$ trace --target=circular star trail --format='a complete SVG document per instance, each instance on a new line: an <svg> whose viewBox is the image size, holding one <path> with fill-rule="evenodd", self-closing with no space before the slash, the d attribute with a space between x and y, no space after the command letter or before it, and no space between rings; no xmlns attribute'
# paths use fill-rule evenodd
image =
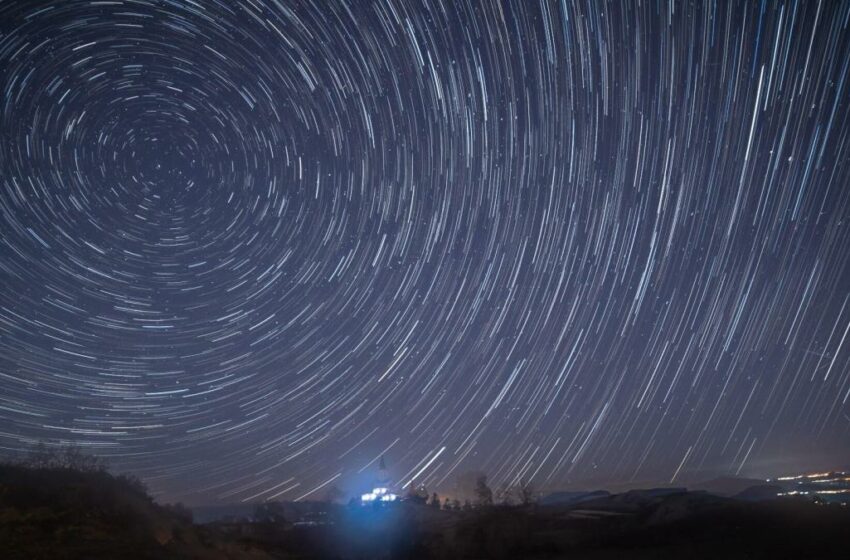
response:
<svg viewBox="0 0 850 560"><path fill-rule="evenodd" d="M496 485L529 478L540 489L603 481L680 481L709 472L760 474L783 468L830 466L850 454L850 234L850 4L835 2L698 3L490 2L79 1L62 0L0 4L0 281L0 448L13 455L40 441L76 444L144 477L157 495L197 503L311 498L333 484L354 490L383 454L397 484L413 481L444 490L465 470L483 470Z"/></svg>

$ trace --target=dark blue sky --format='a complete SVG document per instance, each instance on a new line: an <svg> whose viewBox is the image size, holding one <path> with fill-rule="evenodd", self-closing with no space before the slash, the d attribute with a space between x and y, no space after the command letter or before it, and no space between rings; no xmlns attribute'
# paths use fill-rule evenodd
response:
<svg viewBox="0 0 850 560"><path fill-rule="evenodd" d="M87 1L2 2L0 11L0 449L11 455L41 441L76 444L144 477L159 497L196 504L315 497L329 484L354 491L383 452L394 481L450 490L458 474L485 471L496 485L529 477L538 488L630 483L681 483L719 473L757 476L846 465L850 454L850 233L850 83L850 3L407 2Z"/></svg>

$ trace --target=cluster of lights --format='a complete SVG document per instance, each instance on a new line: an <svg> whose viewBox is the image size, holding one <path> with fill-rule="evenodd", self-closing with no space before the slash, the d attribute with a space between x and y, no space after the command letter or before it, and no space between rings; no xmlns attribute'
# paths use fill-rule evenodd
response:
<svg viewBox="0 0 850 560"><path fill-rule="evenodd" d="M775 480L785 481L792 480L799 480L805 478L820 478L825 476L829 476L833 473L825 473L803 474L799 474L796 476L781 476ZM838 474L843 474L842 472Z"/></svg>
<svg viewBox="0 0 850 560"><path fill-rule="evenodd" d="M805 491L795 491L782 492L776 495L781 496L806 495L814 494L816 495L827 494L845 494L850 493L850 491L841 489L843 490L827 490Z"/></svg>
<svg viewBox="0 0 850 560"><path fill-rule="evenodd" d="M378 488L374 488L372 492L361 495L361 502L365 504L376 502L389 502L396 501L397 495L389 492L387 488L380 487Z"/></svg>
<svg viewBox="0 0 850 560"><path fill-rule="evenodd" d="M797 475L781 477L774 479L779 482L792 483L798 488L778 493L777 496L841 496L838 501L833 500L834 503L839 503L846 506L850 501L850 473L841 471Z"/></svg>

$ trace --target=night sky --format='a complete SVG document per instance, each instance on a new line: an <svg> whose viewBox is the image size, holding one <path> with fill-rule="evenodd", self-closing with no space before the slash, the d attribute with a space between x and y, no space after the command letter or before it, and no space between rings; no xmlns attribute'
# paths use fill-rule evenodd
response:
<svg viewBox="0 0 850 560"><path fill-rule="evenodd" d="M541 489L603 484L682 483L715 474L758 476L847 465L850 450L850 2L492 2L479 0L370 2L224 0L2 1L0 17L0 454L15 455L39 442L75 444L143 477L159 498L196 504L319 497L333 484L353 493L370 477L383 453L393 481L449 491L458 475L471 470L487 472L493 486L528 478Z"/></svg>

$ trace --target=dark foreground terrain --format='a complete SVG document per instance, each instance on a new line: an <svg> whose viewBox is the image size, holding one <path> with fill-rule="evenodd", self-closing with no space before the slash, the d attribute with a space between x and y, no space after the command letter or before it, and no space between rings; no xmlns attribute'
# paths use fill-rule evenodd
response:
<svg viewBox="0 0 850 560"><path fill-rule="evenodd" d="M847 558L850 512L846 506L815 504L799 498L753 502L718 497L702 492L627 492L566 504L479 508L471 511L446 511L407 502L379 508L320 505L326 513L301 519L274 519L261 522L235 521L196 525L186 509L156 505L137 481L104 473L51 468L37 469L8 465L0 467L0 559L268 559L272 558L363 559L382 558L555 559L664 559Z"/></svg>

